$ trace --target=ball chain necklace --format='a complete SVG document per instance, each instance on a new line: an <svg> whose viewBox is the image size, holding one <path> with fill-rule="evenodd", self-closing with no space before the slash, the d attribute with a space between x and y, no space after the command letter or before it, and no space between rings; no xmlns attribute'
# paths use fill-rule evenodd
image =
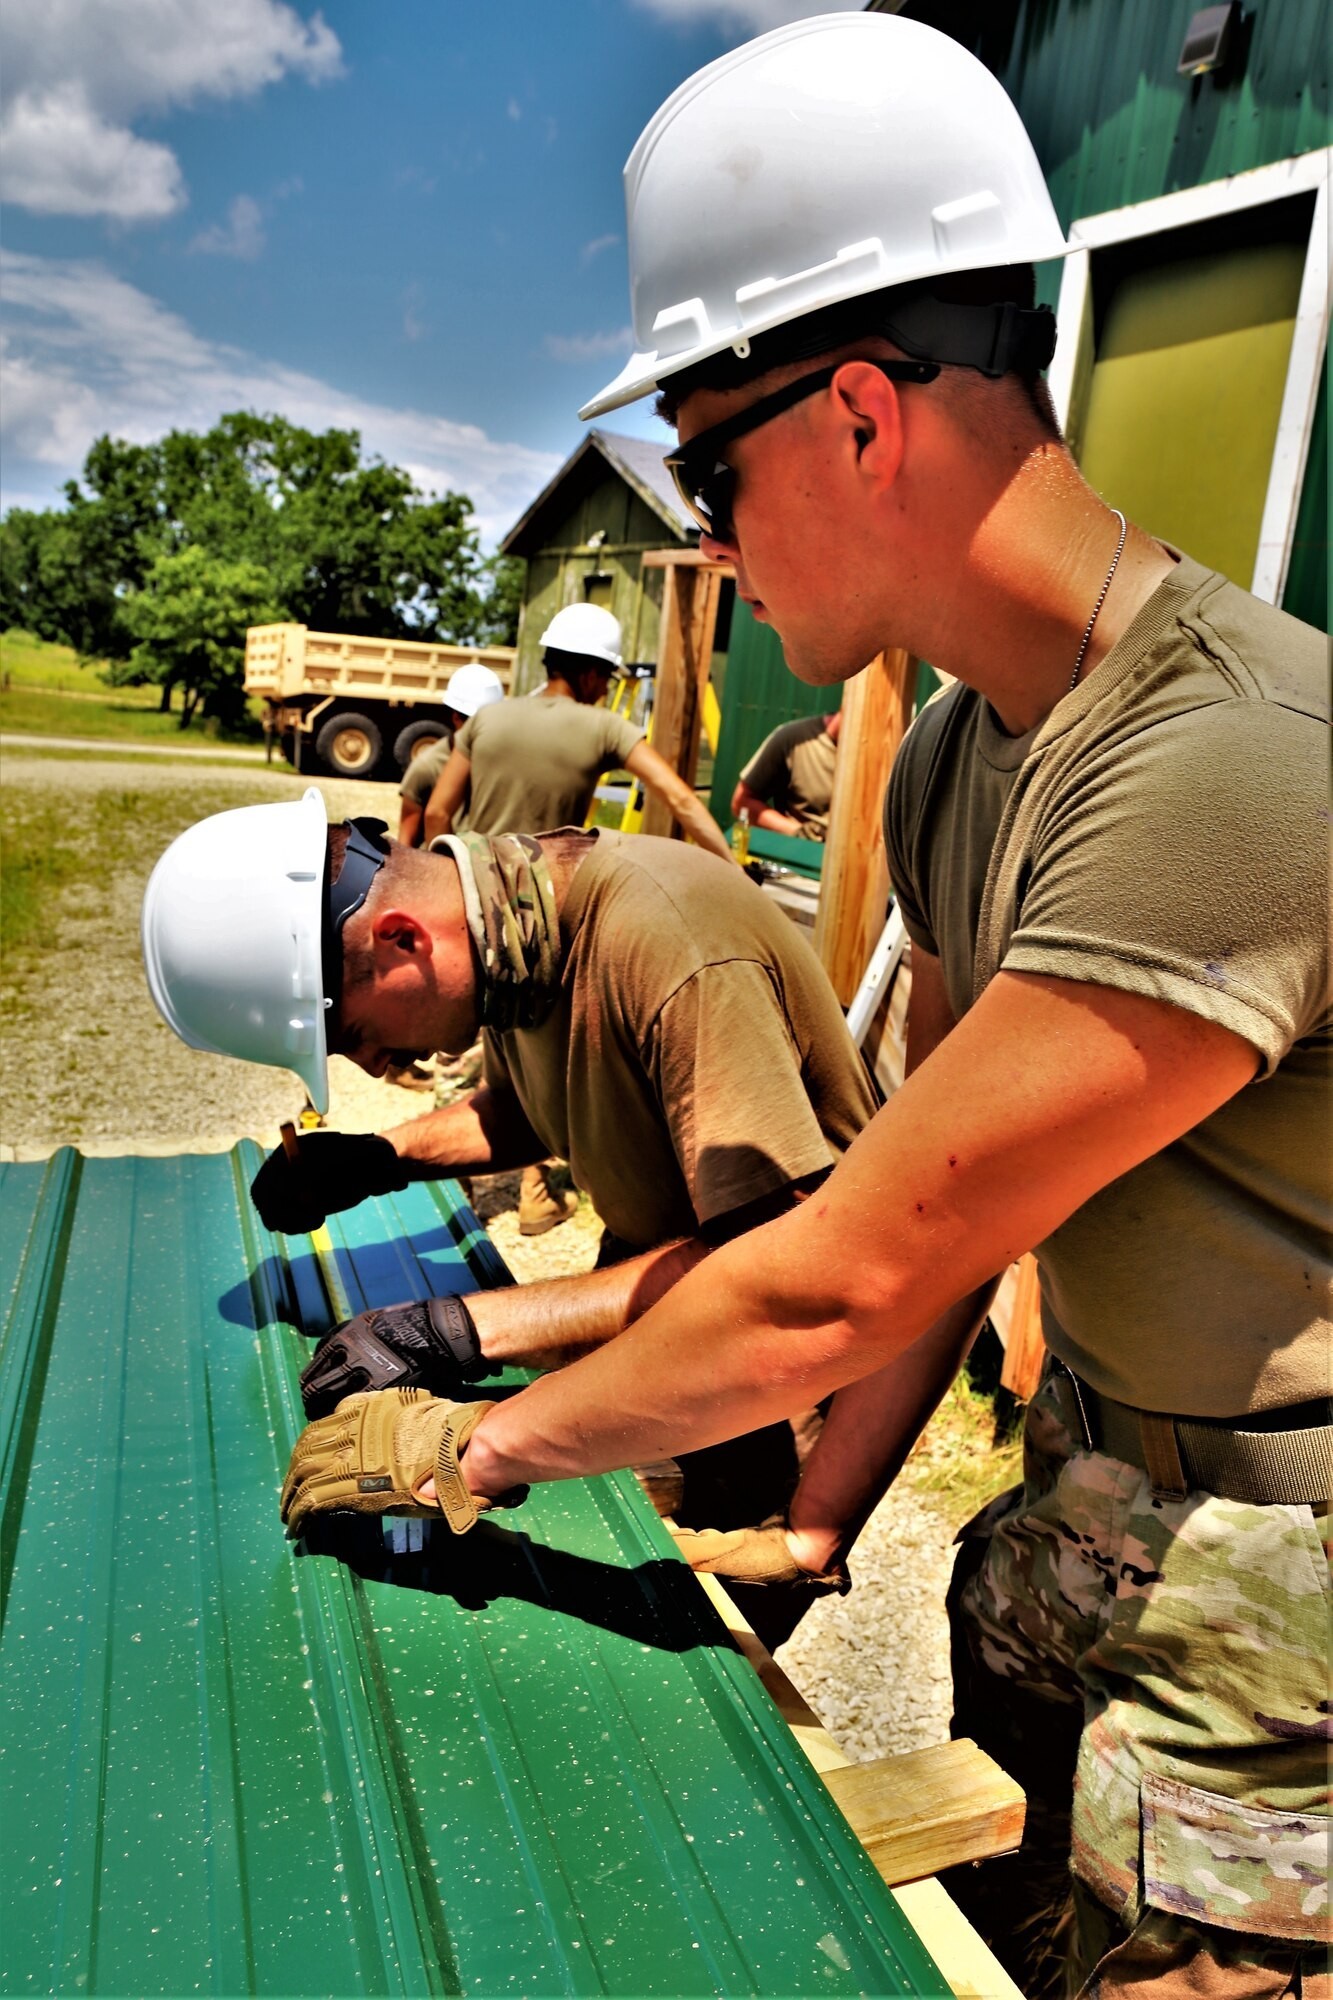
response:
<svg viewBox="0 0 1333 2000"><path fill-rule="evenodd" d="M1067 692L1072 693L1078 685L1081 669L1096 621L1108 593L1124 548L1127 534L1127 523L1124 514L1117 509L1111 509L1120 525L1120 533L1116 549L1099 594L1083 634Z"/></svg>

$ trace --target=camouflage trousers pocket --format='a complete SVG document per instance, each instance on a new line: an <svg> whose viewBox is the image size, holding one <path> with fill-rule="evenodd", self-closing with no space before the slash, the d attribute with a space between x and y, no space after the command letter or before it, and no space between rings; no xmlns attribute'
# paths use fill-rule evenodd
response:
<svg viewBox="0 0 1333 2000"><path fill-rule="evenodd" d="M1329 1911L1330 1818L1323 1814L1278 1811L1244 1804L1153 1774L1144 1774L1141 1784L1143 1903L1192 1923L1310 1945L1333 1942Z"/></svg>

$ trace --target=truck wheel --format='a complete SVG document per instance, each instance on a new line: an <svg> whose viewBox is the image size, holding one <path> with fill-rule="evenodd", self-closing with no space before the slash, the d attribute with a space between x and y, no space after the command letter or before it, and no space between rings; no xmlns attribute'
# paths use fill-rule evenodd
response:
<svg viewBox="0 0 1333 2000"><path fill-rule="evenodd" d="M370 777L379 763L383 748L382 735L376 723L366 716L350 711L342 711L327 719L316 737L316 749L320 758L335 775L346 778Z"/></svg>
<svg viewBox="0 0 1333 2000"><path fill-rule="evenodd" d="M433 719L420 719L404 727L395 739L393 753L399 768L405 772L412 759L448 736L447 725L442 721Z"/></svg>

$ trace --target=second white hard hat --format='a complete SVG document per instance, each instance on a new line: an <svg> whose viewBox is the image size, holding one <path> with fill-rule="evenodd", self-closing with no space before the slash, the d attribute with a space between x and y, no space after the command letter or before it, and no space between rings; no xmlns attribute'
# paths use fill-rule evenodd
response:
<svg viewBox="0 0 1333 2000"><path fill-rule="evenodd" d="M1067 247L1031 143L1012 102L992 72L953 39L920 23L885 14L844 13L800 21L759 37L706 66L677 89L648 124L630 155L624 174L635 352L621 374L579 413L585 420L634 400L672 376L731 346L743 358L751 337L843 300L938 275L1057 258Z"/></svg>
<svg viewBox="0 0 1333 2000"><path fill-rule="evenodd" d="M567 606L557 612L541 635L540 645L567 653L588 656L619 670L622 665L622 631L619 621L606 608L588 603L575 603Z"/></svg>
<svg viewBox="0 0 1333 2000"><path fill-rule="evenodd" d="M444 692L444 700L447 706L466 717L470 717L480 709L504 699L504 688L498 676L480 662L470 661L458 667L450 677Z"/></svg>

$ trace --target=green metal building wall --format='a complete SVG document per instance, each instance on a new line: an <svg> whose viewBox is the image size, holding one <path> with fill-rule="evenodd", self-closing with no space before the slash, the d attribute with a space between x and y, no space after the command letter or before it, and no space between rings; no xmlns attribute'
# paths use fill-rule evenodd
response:
<svg viewBox="0 0 1333 2000"><path fill-rule="evenodd" d="M772 628L757 621L747 605L737 598L732 618L722 701L722 721L710 795L710 811L723 827L731 824L731 797L741 770L765 738L779 724L802 717L834 711L841 704L841 687L809 687L795 678L786 665L780 640Z"/></svg>
<svg viewBox="0 0 1333 2000"><path fill-rule="evenodd" d="M1176 74L1176 62L1197 0L932 0L909 0L901 12L954 35L989 65L1012 97L1037 150L1062 224L1208 183L1329 145L1333 18L1330 0L1246 0L1237 56L1220 75L1192 79ZM1309 622L1326 626L1328 603L1327 355L1321 409L1312 437L1284 606ZM1055 305L1061 268L1052 263L1038 271L1041 295Z"/></svg>

